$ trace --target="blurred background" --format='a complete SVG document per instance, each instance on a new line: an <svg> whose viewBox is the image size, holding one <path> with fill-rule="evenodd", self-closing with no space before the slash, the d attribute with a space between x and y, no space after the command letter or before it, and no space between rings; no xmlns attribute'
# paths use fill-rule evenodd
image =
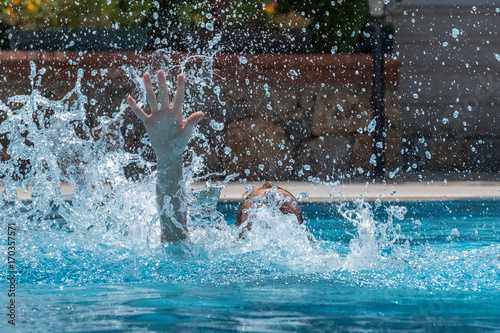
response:
<svg viewBox="0 0 500 333"><path fill-rule="evenodd" d="M140 1L111 0L102 2L81 1L13 0L2 2L0 21L0 100L7 104L8 97L31 93L30 60L40 69L45 68L43 83L37 86L43 96L55 100L63 98L74 86L78 69L84 68L82 91L88 98L87 117L74 127L81 137L96 141L102 133L95 131L102 116L111 117L119 112L125 97L139 88L122 66L133 66L140 71L174 67L184 61L185 68L209 77L204 92L188 96L189 109L203 109L208 117L199 127L204 140L191 142L191 147L204 161L206 174L239 173L239 179L257 180L364 181L374 179L378 141L384 154L382 179L389 181L474 180L498 180L500 168L500 40L497 27L500 14L500 0L423 0L383 1L383 14L378 22L367 0L301 1L222 0L216 1ZM154 169L155 155L144 141L144 127L128 110L121 127L115 129L126 150L153 164L131 163L126 170L128 176L137 179ZM378 44L383 55L383 128L377 127L372 82L373 52ZM9 161L7 132L1 137L3 161ZM186 63L186 56L202 53L206 58ZM29 158L18 162L20 173L29 169ZM384 140L374 139L378 131ZM375 30L380 20L381 31Z"/></svg>

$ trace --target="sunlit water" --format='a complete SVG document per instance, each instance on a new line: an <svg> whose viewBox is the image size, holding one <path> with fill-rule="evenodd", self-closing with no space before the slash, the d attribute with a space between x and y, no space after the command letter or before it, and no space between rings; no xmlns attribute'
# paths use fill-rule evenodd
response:
<svg viewBox="0 0 500 333"><path fill-rule="evenodd" d="M252 230L239 237L242 230L234 225L237 203L218 203L216 195L225 182L209 184L205 189L190 194L190 239L180 244L160 245L158 216L154 201L154 173L140 182L128 181L122 168L132 161L147 164L139 155L124 152L120 131L123 110L112 118L101 117L98 136L84 125L88 100L80 91L80 78L72 92L61 101L50 101L41 96L36 88L39 72L32 66L33 91L31 95L14 97L0 106L10 117L0 125L0 132L9 132L11 160L0 164L5 188L0 219L5 227L9 223L16 224L17 324L23 331L184 330L200 329L207 331L233 330L266 332L289 331L397 331L401 330L500 331L500 205L494 200L415 203L410 202L302 203L305 214L305 227L271 207L257 209ZM197 180L202 169L201 158L193 155L186 182ZM33 188L32 201L21 201L15 195L18 185ZM60 181L70 182L75 193L67 197L60 193ZM0 266L2 284L6 280L7 262L2 259ZM198 78L193 72L193 81L210 86L210 78ZM20 168L21 160L31 160L31 169ZM132 79L137 76L133 69L128 69ZM204 142L201 134L195 139Z"/></svg>
<svg viewBox="0 0 500 333"><path fill-rule="evenodd" d="M206 225L194 229L190 243L162 248L134 231L133 225L144 223L137 219L115 220L117 225L108 229L69 228L70 222L55 217L46 227L29 228L22 222L17 259L19 264L18 325L27 331L58 331L119 329L182 330L198 328L215 331L226 330L258 331L401 330L498 331L500 327L500 235L498 228L500 212L497 200L397 203L408 210L403 219L390 222L396 205L385 203L376 209L376 204L303 203L307 224L316 241L311 244L306 231L288 223L285 218L264 220L243 240L238 239L239 229L231 223L237 208L237 203L221 203L218 208L230 225ZM361 214L351 221L345 216Z"/></svg>

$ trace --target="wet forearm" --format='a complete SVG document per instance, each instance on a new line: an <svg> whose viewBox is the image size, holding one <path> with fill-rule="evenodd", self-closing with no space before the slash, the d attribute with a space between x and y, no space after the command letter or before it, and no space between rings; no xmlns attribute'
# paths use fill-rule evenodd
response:
<svg viewBox="0 0 500 333"><path fill-rule="evenodd" d="M171 242L181 240L187 238L186 225L186 213L182 206L183 195L182 194L182 188L180 183L182 179L182 159L166 160L159 159L158 164L156 189L158 209L160 213L161 223L162 241L167 241Z"/></svg>
<svg viewBox="0 0 500 333"><path fill-rule="evenodd" d="M200 111L194 113L184 120L182 109L185 89L184 75L179 74L177 78L177 90L172 104L169 100L169 91L164 71L159 70L158 75L158 83L159 89L157 97L153 88L150 73L144 74L144 84L149 105L151 111L148 115L131 96L127 96L127 102L133 111L143 122L147 130L152 147L158 158L157 182L156 189L158 209L161 220L162 241L177 241L187 238L186 224L187 216L187 209L184 203L183 186L181 182L183 177L182 172L182 155L187 146L195 125L205 117L204 113Z"/></svg>

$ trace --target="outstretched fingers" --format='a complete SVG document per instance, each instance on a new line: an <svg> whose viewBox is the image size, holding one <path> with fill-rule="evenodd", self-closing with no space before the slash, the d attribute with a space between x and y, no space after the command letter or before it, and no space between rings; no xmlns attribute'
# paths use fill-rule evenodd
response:
<svg viewBox="0 0 500 333"><path fill-rule="evenodd" d="M144 82L146 91L147 99L151 109L151 114L152 114L158 110L158 103L153 88L150 74L146 73L145 75L144 73Z"/></svg>
<svg viewBox="0 0 500 333"><path fill-rule="evenodd" d="M193 127L197 125L206 115L201 111L193 113L183 122L182 105L184 100L185 88L185 80L182 74L178 75L177 88L172 109L169 104L168 89L164 72L162 71L158 71L159 98L163 110L170 109L172 113L168 117L172 123L181 128L183 123L185 129L192 131ZM144 76L144 80L148 102L151 108L151 114L149 115L145 113L143 109L139 107L134 99L130 96L127 97L127 102L135 114L144 122L153 117L152 119L157 119L154 115L158 116L158 103L153 88L150 75L147 72Z"/></svg>
<svg viewBox="0 0 500 333"><path fill-rule="evenodd" d="M183 74L179 74L177 78L177 90L174 99L173 108L180 111L182 109L182 105L184 100L185 86L185 79Z"/></svg>
<svg viewBox="0 0 500 333"><path fill-rule="evenodd" d="M144 122L148 119L148 115L146 115L144 111L139 107L134 99L130 96L127 97L127 102L131 108L134 113Z"/></svg>
<svg viewBox="0 0 500 333"><path fill-rule="evenodd" d="M192 114L186 119L185 124L185 128L190 131L192 131L193 127L199 123L205 116L204 112L200 111L199 111Z"/></svg>
<svg viewBox="0 0 500 333"><path fill-rule="evenodd" d="M158 83L159 89L158 96L160 105L161 103L161 107L164 111L170 108L169 101L169 91L166 80L165 73L161 70L157 72L158 78Z"/></svg>

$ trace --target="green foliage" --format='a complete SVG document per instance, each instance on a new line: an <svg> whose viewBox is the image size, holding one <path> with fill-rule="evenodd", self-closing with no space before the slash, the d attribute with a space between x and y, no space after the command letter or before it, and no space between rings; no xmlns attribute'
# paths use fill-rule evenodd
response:
<svg viewBox="0 0 500 333"><path fill-rule="evenodd" d="M146 0L110 0L104 1L76 0L28 0L24 1L16 0L2 2L2 9L0 15L1 20L9 25L28 30L52 28L60 27L65 28L100 28L121 27L130 27L139 26L147 15L151 7L151 2Z"/></svg>
<svg viewBox="0 0 500 333"><path fill-rule="evenodd" d="M68 12L68 7L74 1L68 0L42 1L33 1L29 0L25 1L17 0L12 0L10 1L3 1L0 16L3 22L10 26L16 26L23 29L33 29L57 26L61 22L67 22L70 15Z"/></svg>
<svg viewBox="0 0 500 333"><path fill-rule="evenodd" d="M263 5L263 2L259 0L253 0L251 1L237 1L231 4L232 10L226 18L225 27L232 28L250 27L257 28L269 28L274 26L273 19L273 15L266 12Z"/></svg>
<svg viewBox="0 0 500 333"><path fill-rule="evenodd" d="M215 28L239 28L243 27L264 28L269 28L274 26L273 17L272 13L265 12L265 3L261 0L221 0L219 1L184 1L176 7L178 16L183 29L206 27L207 22L213 24Z"/></svg>
<svg viewBox="0 0 500 333"><path fill-rule="evenodd" d="M151 5L151 1L141 0L114 0L102 1L80 0L73 3L70 8L70 12L76 14L72 16L71 25L72 28L90 27L91 28L108 28L114 25L116 27L130 27L139 26L149 12Z"/></svg>
<svg viewBox="0 0 500 333"><path fill-rule="evenodd" d="M312 32L313 38L314 52L321 53L352 53L356 39L369 21L369 9L367 0L279 0L279 11L283 13L295 11L305 16L311 20L310 28Z"/></svg>
<svg viewBox="0 0 500 333"><path fill-rule="evenodd" d="M176 8L176 17L179 21L182 29L200 28L211 22L215 29L228 28L240 28L244 27L259 28L302 29L308 27L312 34L314 52L323 53L350 53L354 51L354 45L357 37L365 27L370 18L367 0L279 0L275 2L271 0L233 0L181 1L177 0L172 3L172 7ZM266 11L266 7L274 3L276 11Z"/></svg>
<svg viewBox="0 0 500 333"><path fill-rule="evenodd" d="M214 29L253 28L309 29L312 33L314 52L323 53L353 53L353 46L359 33L364 29L369 19L367 0L279 0L275 2L271 0L161 0L154 1L142 0L105 0L101 1L79 0L3 0L0 16L1 22L24 29L35 29L56 27L71 28L94 28L131 27L146 24L154 37L173 39L175 29L189 29L206 27L209 22Z"/></svg>

